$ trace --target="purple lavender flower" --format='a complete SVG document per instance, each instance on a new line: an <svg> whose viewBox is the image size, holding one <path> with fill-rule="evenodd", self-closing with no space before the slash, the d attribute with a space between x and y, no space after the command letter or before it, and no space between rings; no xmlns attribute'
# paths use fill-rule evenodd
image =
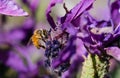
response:
<svg viewBox="0 0 120 78"><path fill-rule="evenodd" d="M64 43L64 47L60 49L62 51L59 51L59 55L56 56L56 58L52 58L51 64L52 68L59 70L57 71L66 72L61 76L64 78L72 78L76 76L71 76L73 72L77 72L79 70L75 70L81 66L82 64L82 63L85 59L84 57L88 58L87 57L87 56L89 53L95 55L97 55L101 57L104 56L109 58L109 55L114 57L115 59L119 60L119 45L115 43L119 43L119 25L120 27L119 21L119 17L117 19L116 16L119 16L119 5L119 1L116 1L109 6L110 10L109 18L110 17L108 21L104 20L97 20L91 15L90 15L89 11L92 7L92 5L94 2L94 0L83 0L79 3L64 16L62 17L61 18L59 28L60 26L63 32L62 36L67 33L68 34L68 38L66 43ZM51 1L51 2L47 9L46 14L48 21L53 29L54 29L58 28L53 19L50 15L51 11L51 9L57 2L57 1ZM66 63L69 62L70 66L68 65L69 68L67 70L63 71L60 69L63 68L65 63ZM76 61L79 61L78 67L74 67ZM117 46L115 47L110 47L112 46ZM114 51L114 50L116 50L115 54ZM58 2L59 3L59 0ZM94 10L94 7L93 8Z"/></svg>
<svg viewBox="0 0 120 78"><path fill-rule="evenodd" d="M28 77L33 77L38 75L38 67L39 67L37 63L37 62L41 60L37 60L34 64L31 58L31 56L32 58L35 52L33 51L32 56L27 54L31 54L31 53L26 54L28 53L26 52L30 52L30 49L34 49L33 47L29 47L29 46L25 48L25 47L22 46L26 46L29 40L32 35L33 30L36 25L36 21L35 17L29 17L24 20L23 24L20 25L20 27L16 27L10 30L6 31L4 29L4 24L8 21L6 21L3 23L1 23L2 28L0 30L1 33L0 38L0 63L1 61L0 65L3 64L5 65L3 66L9 67L11 69L16 71L19 77L19 78L23 77L27 78ZM3 18L0 20L4 20ZM15 6L17 6L16 4ZM1 71L0 73L1 75ZM42 64L41 65L42 67Z"/></svg>
<svg viewBox="0 0 120 78"><path fill-rule="evenodd" d="M25 42L26 42L26 44L30 37L28 36L29 38L28 39L27 41L25 41L24 39L26 38L27 37L27 34L25 30L29 30L30 28L30 30L34 27L29 27L25 26L27 27L17 28L13 29L7 32L5 31L1 31L0 40L0 59L1 63L17 71L18 72L20 73L18 74L23 74L23 72L27 72L26 73L26 74L24 73L24 76L27 76L28 74L28 72L32 72L34 74L31 74L31 77L37 74L37 63L35 64L32 63L30 57L32 56L28 55L29 54L31 53L29 53L27 54L27 51L28 53L30 48L28 47L29 49L26 48L26 49L21 46L20 46L22 39L23 41L24 40L24 44L25 44ZM27 25L31 26L28 23L29 22L25 22L28 24ZM29 64L25 65L25 63L28 63L29 61ZM31 20L30 23L32 23Z"/></svg>
<svg viewBox="0 0 120 78"><path fill-rule="evenodd" d="M41 53L43 52L45 57L40 58L40 56L37 60L33 61L34 54L36 53L35 48L31 47L30 45L26 46L29 40L33 33L33 31L36 27L37 23L36 19L36 15L39 4L39 0L22 0L22 1L29 9L31 13L31 16L26 19L20 27L12 29L11 30L6 32L4 29L4 25L7 21L3 19L1 20L5 22L0 24L3 28L0 29L0 65L3 64L7 67L16 71L17 73L19 78L56 78L60 76L62 78L77 78L77 73L78 75L81 70L81 78L87 78L90 76L90 78L102 78L108 76L109 61L112 57L113 58L118 61L120 61L120 52L119 54L120 48L119 49L120 45L119 43L120 39L120 22L119 24L120 18L120 9L120 1L116 0L112 2L109 1L111 0L106 1L107 3L106 7L103 9L105 10L100 13L105 14L104 19L100 19L101 15L98 14L94 15L90 12L94 9L96 9L96 7L94 7L95 1L96 0L82 0L68 12L67 8L63 2L63 0L51 0L46 11L46 17L51 27L52 28L48 29L49 33L46 34L49 36L44 39L42 39L44 47L44 50L37 50L37 55L43 55ZM14 16L24 16L28 15L24 10L20 8L11 0L1 0L0 7L0 13L2 14ZM63 4L63 8L66 10L66 14L58 19L56 23L52 16L51 12L53 7L59 3ZM46 68L47 68L51 71L48 72ZM44 34L40 34L42 38ZM91 74L89 76L85 73ZM1 74L0 72L0 77L2 77ZM44 67L43 65L45 65L45 68ZM40 44L42 44L41 41ZM44 59L44 64L43 62ZM88 67L88 72L87 70ZM52 71L52 76L51 74ZM54 76L53 74L54 71Z"/></svg>
<svg viewBox="0 0 120 78"><path fill-rule="evenodd" d="M7 61L6 60L6 65L14 69L18 72L19 72L20 77L22 75L24 75L26 77L32 77L37 75L38 73L38 67L37 63L33 62L31 58L36 52L32 51L35 49L32 47L28 47L26 48L21 46L17 46L12 49L15 49L10 51L12 52L9 52L9 57ZM37 53L39 53L38 51Z"/></svg>
<svg viewBox="0 0 120 78"><path fill-rule="evenodd" d="M0 13L2 14L14 16L28 16L28 13L23 10L22 8L18 7L18 5L15 5L17 4L13 1L11 0L0 0Z"/></svg>

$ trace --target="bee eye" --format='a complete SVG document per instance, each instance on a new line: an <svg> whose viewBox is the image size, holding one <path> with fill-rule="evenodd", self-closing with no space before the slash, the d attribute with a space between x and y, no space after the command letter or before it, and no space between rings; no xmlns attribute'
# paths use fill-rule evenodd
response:
<svg viewBox="0 0 120 78"><path fill-rule="evenodd" d="M41 30L39 30L35 33L40 34L41 32Z"/></svg>

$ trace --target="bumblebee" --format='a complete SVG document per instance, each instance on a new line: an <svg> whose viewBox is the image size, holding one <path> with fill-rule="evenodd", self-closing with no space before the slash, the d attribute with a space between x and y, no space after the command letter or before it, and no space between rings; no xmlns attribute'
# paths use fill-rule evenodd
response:
<svg viewBox="0 0 120 78"><path fill-rule="evenodd" d="M34 46L38 48L39 50L41 47L44 48L46 47L42 44L42 42L46 42L46 40L47 40L49 35L49 31L44 29L39 29L41 30L35 30L31 38L31 40Z"/></svg>

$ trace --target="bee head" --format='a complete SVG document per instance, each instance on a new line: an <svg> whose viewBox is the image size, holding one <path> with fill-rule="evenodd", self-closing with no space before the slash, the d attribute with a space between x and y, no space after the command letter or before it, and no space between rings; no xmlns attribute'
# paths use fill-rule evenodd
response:
<svg viewBox="0 0 120 78"><path fill-rule="evenodd" d="M37 34L41 34L42 30L35 30L36 35Z"/></svg>

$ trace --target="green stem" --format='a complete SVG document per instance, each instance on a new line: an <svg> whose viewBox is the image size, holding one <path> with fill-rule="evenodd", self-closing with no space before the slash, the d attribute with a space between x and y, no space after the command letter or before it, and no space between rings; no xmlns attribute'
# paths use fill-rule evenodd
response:
<svg viewBox="0 0 120 78"><path fill-rule="evenodd" d="M105 75L107 75L109 66L109 63L107 57L100 57L96 55L89 54L84 63L83 64L81 75L81 77L79 78L104 78Z"/></svg>

